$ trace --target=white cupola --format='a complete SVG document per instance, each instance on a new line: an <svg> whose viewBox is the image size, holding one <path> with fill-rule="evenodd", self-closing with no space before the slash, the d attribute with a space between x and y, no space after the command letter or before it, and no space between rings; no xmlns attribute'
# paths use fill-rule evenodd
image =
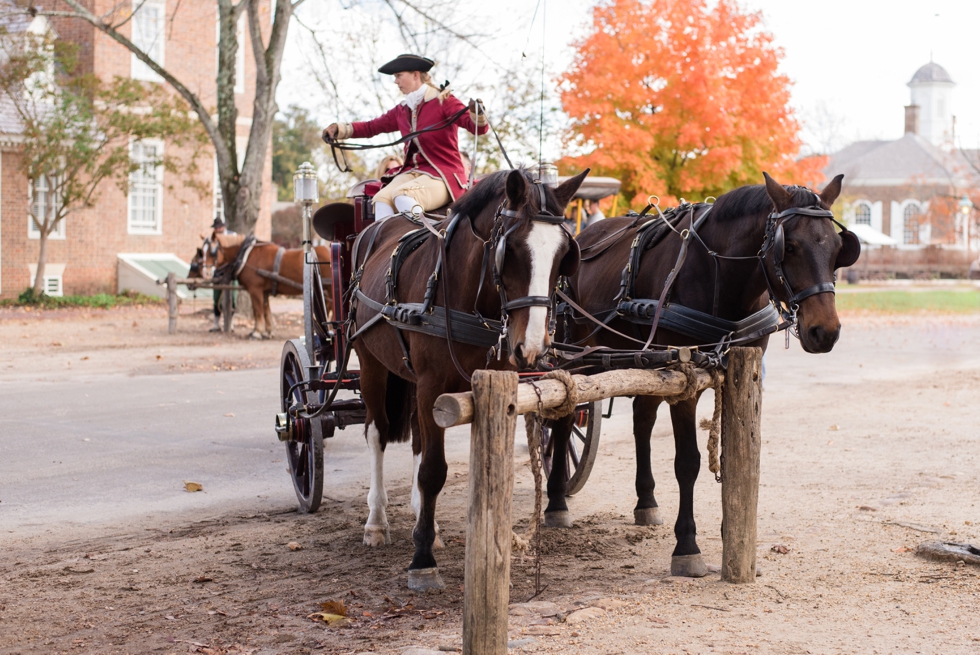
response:
<svg viewBox="0 0 980 655"><path fill-rule="evenodd" d="M918 69L908 84L911 90L911 107L918 107L917 133L935 146L947 145L953 139L954 123L952 108L952 92L955 84L946 70L935 62L931 62Z"/></svg>

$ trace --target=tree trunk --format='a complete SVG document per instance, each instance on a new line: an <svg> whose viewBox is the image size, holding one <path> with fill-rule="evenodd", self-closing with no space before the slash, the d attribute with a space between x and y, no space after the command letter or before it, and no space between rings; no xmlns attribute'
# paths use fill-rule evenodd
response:
<svg viewBox="0 0 980 655"><path fill-rule="evenodd" d="M33 293L36 298L44 292L44 275L46 264L46 250L50 230L46 220L40 227L39 250L37 269L33 287Z"/></svg>

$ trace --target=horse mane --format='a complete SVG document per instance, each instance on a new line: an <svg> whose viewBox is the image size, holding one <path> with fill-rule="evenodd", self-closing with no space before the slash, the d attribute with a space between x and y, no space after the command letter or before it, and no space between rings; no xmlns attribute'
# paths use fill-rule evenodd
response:
<svg viewBox="0 0 980 655"><path fill-rule="evenodd" d="M506 169L489 174L483 178L457 200L451 207L452 213L476 218L489 204L505 196L506 181L512 170ZM524 176L526 182L529 186L533 184L535 179L531 172L522 167L512 169L518 171ZM549 209L553 210L558 209L553 190L546 186Z"/></svg>
<svg viewBox="0 0 980 655"><path fill-rule="evenodd" d="M240 246L243 242L245 238L245 235L234 234L236 235L215 235L215 239L221 248L225 249L236 246Z"/></svg>
<svg viewBox="0 0 980 655"><path fill-rule="evenodd" d="M746 216L767 215L773 210L773 202L767 193L765 185L751 185L737 188L719 196L712 210L712 220L724 221L728 219L735 219ZM808 206L812 204L814 192L804 187L783 185L785 189L791 194L794 206Z"/></svg>

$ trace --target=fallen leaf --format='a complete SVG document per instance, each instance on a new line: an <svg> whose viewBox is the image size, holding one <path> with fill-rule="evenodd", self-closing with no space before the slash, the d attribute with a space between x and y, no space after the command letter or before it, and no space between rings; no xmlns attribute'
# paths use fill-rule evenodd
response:
<svg viewBox="0 0 980 655"><path fill-rule="evenodd" d="M52 342L50 345L53 347L62 347L63 345L63 343L59 342Z"/></svg>
<svg viewBox="0 0 980 655"><path fill-rule="evenodd" d="M163 359L163 356L161 354L157 354L156 357L157 360L159 360Z"/></svg>
<svg viewBox="0 0 980 655"><path fill-rule="evenodd" d="M876 512L878 508L871 507L866 505L857 506L860 511L867 511Z"/></svg>
<svg viewBox="0 0 980 655"><path fill-rule="evenodd" d="M226 417L235 417L235 414L233 413L227 413L223 415Z"/></svg>
<svg viewBox="0 0 980 655"><path fill-rule="evenodd" d="M839 431L840 429L839 425L835 424L829 427L829 431Z"/></svg>
<svg viewBox="0 0 980 655"><path fill-rule="evenodd" d="M300 543L296 542L288 542L287 547L292 551L298 551L303 549L303 547Z"/></svg>
<svg viewBox="0 0 980 655"><path fill-rule="evenodd" d="M194 482L184 481L185 490L189 492L196 492L203 491L203 487L201 484Z"/></svg>
<svg viewBox="0 0 980 655"><path fill-rule="evenodd" d="M308 618L315 621L321 621L331 626L339 626L346 625L350 621L345 617L340 615L324 612L318 612L308 615Z"/></svg>
<svg viewBox="0 0 980 655"><path fill-rule="evenodd" d="M88 356L84 356L84 357L79 358L83 361L89 360L89 358Z"/></svg>
<svg viewBox="0 0 980 655"><path fill-rule="evenodd" d="M321 611L325 613L338 615L343 617L347 615L347 609L343 601L338 600L334 601L327 601L320 604Z"/></svg>
<svg viewBox="0 0 980 655"><path fill-rule="evenodd" d="M213 578L203 575L201 575L194 580L195 583L204 583L213 582Z"/></svg>
<svg viewBox="0 0 980 655"><path fill-rule="evenodd" d="M891 551L897 553L901 553L912 552L912 549L904 546L892 549L891 550Z"/></svg>
<svg viewBox="0 0 980 655"><path fill-rule="evenodd" d="M774 544L770 550L775 553L783 554L787 554L791 551L788 547L782 544Z"/></svg>

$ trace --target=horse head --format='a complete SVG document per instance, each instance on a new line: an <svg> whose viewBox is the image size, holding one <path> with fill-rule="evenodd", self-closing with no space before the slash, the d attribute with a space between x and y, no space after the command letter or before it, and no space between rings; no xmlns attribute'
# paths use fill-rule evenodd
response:
<svg viewBox="0 0 980 655"><path fill-rule="evenodd" d="M825 353L831 351L839 336L840 324L835 304L834 287L836 269L852 265L860 254L860 244L856 236L845 229L838 234L830 208L840 194L843 175L836 176L819 194L804 187L784 187L764 173L767 193L775 208L769 219L763 264L773 293L785 312L795 313L798 320L799 337L804 350L811 353Z"/></svg>
<svg viewBox="0 0 980 655"><path fill-rule="evenodd" d="M511 364L523 368L533 367L551 345L552 292L559 276L574 275L581 257L578 245L564 225L564 209L590 171L586 170L553 189L535 180L525 170L515 169L506 175L505 198L499 213L502 220L498 226L493 255L494 277L501 294L502 312L506 322Z"/></svg>

